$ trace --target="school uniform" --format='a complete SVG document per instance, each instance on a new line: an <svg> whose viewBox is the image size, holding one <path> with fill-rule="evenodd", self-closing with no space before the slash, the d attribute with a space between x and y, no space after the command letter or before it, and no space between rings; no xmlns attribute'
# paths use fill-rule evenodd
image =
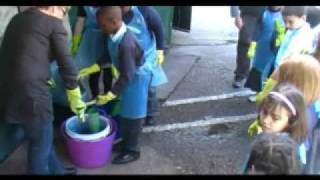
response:
<svg viewBox="0 0 320 180"><path fill-rule="evenodd" d="M287 30L285 34L284 40L280 46L276 56L274 67L275 68L279 67L280 64L282 60L290 55L294 54L298 54L304 52L306 52L311 53L313 49L313 40L314 38L312 29L310 27L309 23L306 22L301 28L292 30Z"/></svg>
<svg viewBox="0 0 320 180"><path fill-rule="evenodd" d="M159 86L168 82L167 76L163 70L161 65L157 65L156 58L157 60L157 55L156 50L163 50L164 46L164 35L160 17L157 13L152 7L148 6L143 6L135 7L137 6L132 6L129 12L124 15L123 19L128 28L133 32L137 39L139 44L143 49L145 58L152 68L152 78L148 93L148 117L152 118L157 115L159 115L159 106L156 93L156 88Z"/></svg>
<svg viewBox="0 0 320 180"><path fill-rule="evenodd" d="M122 150L123 153L132 152L140 153L138 140L141 132L142 120L147 116L147 105L148 89L151 79L152 67L145 60L143 49L140 46L133 33L128 29L124 23L123 24L117 33L107 39L107 58L111 59L100 62L98 62L101 67L103 67L105 63L112 62L119 72L120 76L111 88L111 92L117 96L120 96L120 100L121 132L123 133Z"/></svg>

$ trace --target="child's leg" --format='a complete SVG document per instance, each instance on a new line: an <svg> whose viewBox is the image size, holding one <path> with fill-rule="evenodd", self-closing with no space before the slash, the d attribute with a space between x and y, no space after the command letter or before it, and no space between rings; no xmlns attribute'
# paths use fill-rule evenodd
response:
<svg viewBox="0 0 320 180"><path fill-rule="evenodd" d="M91 74L89 77L89 85L91 90L92 96L92 97L94 100L99 93L99 82L100 72L96 72L98 73Z"/></svg>
<svg viewBox="0 0 320 180"><path fill-rule="evenodd" d="M120 154L116 157L115 158L112 163L115 164L123 164L131 162L137 160L140 156L140 152L139 139L142 129L142 123L144 118L138 119L130 119L122 118L121 121L121 125L123 136L123 140L121 144Z"/></svg>
<svg viewBox="0 0 320 180"><path fill-rule="evenodd" d="M154 125L155 123L154 118L159 115L159 103L157 97L157 88L155 87L150 86L148 90L147 110L147 115L145 123L145 125Z"/></svg>
<svg viewBox="0 0 320 180"><path fill-rule="evenodd" d="M112 82L113 80L111 68L104 68L103 71L103 79L104 89L104 93L106 93L111 90L112 86Z"/></svg>

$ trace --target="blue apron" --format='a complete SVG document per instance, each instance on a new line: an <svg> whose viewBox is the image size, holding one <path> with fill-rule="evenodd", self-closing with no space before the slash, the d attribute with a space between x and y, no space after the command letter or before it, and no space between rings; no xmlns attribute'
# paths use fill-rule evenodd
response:
<svg viewBox="0 0 320 180"><path fill-rule="evenodd" d="M143 48L144 52L145 61L152 67L152 76L151 85L152 87L156 87L161 85L167 83L168 81L167 77L162 68L162 66L157 64L156 59L157 59L156 46L154 34L149 32L145 22L144 18L137 7L133 6L132 8L133 16L132 20L127 24L128 30L129 28L131 32L133 32L140 46ZM150 33L152 36L151 38Z"/></svg>
<svg viewBox="0 0 320 180"><path fill-rule="evenodd" d="M129 119L137 119L146 117L147 111L147 106L148 88L150 84L151 76L151 68L145 63L138 68L132 81L124 89L121 93L120 102L120 113L121 117ZM108 49L112 63L114 64L117 69L119 69L118 59L119 45L122 40L125 32L121 37L114 42L108 37ZM120 74L121 77L121 71Z"/></svg>
<svg viewBox="0 0 320 180"><path fill-rule="evenodd" d="M307 50L309 53L312 49L312 44L313 36L312 31L309 24L305 24L302 28L295 30L287 30L283 42L280 47L275 60L275 68L277 68L280 64L283 59L284 58L292 53L301 53L302 50Z"/></svg>
<svg viewBox="0 0 320 180"><path fill-rule="evenodd" d="M103 35L99 29L96 22L96 16L95 14L97 9L90 6L86 6L84 7L86 14L85 29L81 39L81 42L79 46L78 51L75 58L75 64L78 70L89 66L95 63L101 52L102 55L103 49ZM69 106L65 92L65 87L63 86L63 82L58 72L58 67L56 63L57 62L53 62L50 67L51 75L55 82L56 87L50 90L52 94L54 103L64 106ZM91 93L88 81L88 77L80 81L80 86L82 94L83 101L89 101L91 98ZM71 47L71 42L69 38L68 46ZM98 41L101 41L100 47Z"/></svg>
<svg viewBox="0 0 320 180"><path fill-rule="evenodd" d="M282 17L281 12L272 12L268 10L267 10L263 12L261 31L260 34L258 38L256 52L255 57L254 55L253 67L261 73L261 87L263 87L263 83L267 78L270 72L275 60L276 53L272 48L274 30L274 25L275 21L280 21L280 22L284 27L284 22Z"/></svg>
<svg viewBox="0 0 320 180"><path fill-rule="evenodd" d="M75 62L79 70L90 66L94 64L101 55L102 57L103 47L103 34L101 30L99 28L96 21L96 14L97 8L89 6L84 6L84 7L86 14L85 28L81 40L77 53L75 57Z"/></svg>
<svg viewBox="0 0 320 180"><path fill-rule="evenodd" d="M314 105L308 106L307 111L307 129L308 135L306 140L305 141L306 149L309 150L311 145L312 139L312 134L313 130L315 127L317 123L319 116L319 101L318 101L313 104Z"/></svg>

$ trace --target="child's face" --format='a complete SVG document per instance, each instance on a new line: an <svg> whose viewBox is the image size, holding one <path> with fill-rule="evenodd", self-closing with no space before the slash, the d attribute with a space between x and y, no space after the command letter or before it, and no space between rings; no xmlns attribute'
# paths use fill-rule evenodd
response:
<svg viewBox="0 0 320 180"><path fill-rule="evenodd" d="M116 27L116 23L105 16L105 14L103 14L97 18L98 21L97 22L100 27L100 28L104 34L110 35L115 31Z"/></svg>
<svg viewBox="0 0 320 180"><path fill-rule="evenodd" d="M285 107L277 106L274 110L273 112L267 112L264 110L261 111L259 115L260 117L260 123L264 132L271 133L275 133L284 132L288 126L290 114Z"/></svg>
<svg viewBox="0 0 320 180"><path fill-rule="evenodd" d="M285 25L287 29L291 30L298 29L302 27L306 21L306 17L304 16L300 17L296 16L285 16L284 18L285 22Z"/></svg>

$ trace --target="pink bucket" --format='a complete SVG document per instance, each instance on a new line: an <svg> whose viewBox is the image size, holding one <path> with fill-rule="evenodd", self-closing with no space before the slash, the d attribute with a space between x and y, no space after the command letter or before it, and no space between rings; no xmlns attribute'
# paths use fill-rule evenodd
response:
<svg viewBox="0 0 320 180"><path fill-rule="evenodd" d="M61 127L61 131L66 142L67 147L72 163L78 167L83 168L89 168L87 169L98 168L106 165L111 162L112 146L116 133L117 129L115 121L112 119L108 119L104 117L105 118L100 118L106 121L109 120L111 127L111 133L106 137L96 140L86 141L75 139L70 138L65 132L65 126L66 120Z"/></svg>

